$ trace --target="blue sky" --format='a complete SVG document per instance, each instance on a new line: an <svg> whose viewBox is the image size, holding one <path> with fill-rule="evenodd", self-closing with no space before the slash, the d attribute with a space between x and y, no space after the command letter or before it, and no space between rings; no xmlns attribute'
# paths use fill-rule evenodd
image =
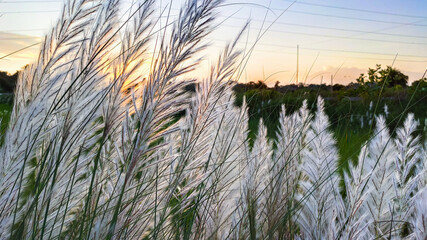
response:
<svg viewBox="0 0 427 240"><path fill-rule="evenodd" d="M236 0L226 2L226 6L221 7L218 12L219 21L224 21L208 40L212 44L212 48L206 55L205 66L214 62L225 43L233 38L250 17L251 25L240 45L242 48L253 45L260 33L265 33L257 43L240 81L267 80L269 84L279 81L285 84L295 82L296 60L296 45L300 46L300 62L299 81L307 83L319 83L323 76L323 81L329 83L330 76L336 74L335 82L347 83L354 80L360 74L376 64L391 65L396 54L399 54L394 65L415 80L421 77L427 65L427 0L400 1L396 0L383 1L373 0L324 0L320 1L308 0L294 1L286 0ZM63 0L0 0L0 56L40 41L40 37L52 26L59 14ZM12 72L29 63L37 56L38 45L1 60L0 69ZM174 10L185 1L173 0ZM127 8L131 0L124 0L123 9ZM162 0L163 6L170 1ZM204 74L202 69L196 74Z"/></svg>

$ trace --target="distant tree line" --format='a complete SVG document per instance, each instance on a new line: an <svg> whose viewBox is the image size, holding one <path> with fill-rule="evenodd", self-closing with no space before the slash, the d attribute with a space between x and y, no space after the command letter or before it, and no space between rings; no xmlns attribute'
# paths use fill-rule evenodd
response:
<svg viewBox="0 0 427 240"><path fill-rule="evenodd" d="M12 75L10 75L6 72L0 71L0 92L7 93L11 93L14 91L16 84L18 76L18 72Z"/></svg>
<svg viewBox="0 0 427 240"><path fill-rule="evenodd" d="M408 76L403 73L399 70L390 66L383 68L378 63L375 68L369 68L367 74L362 73L355 81L346 85L338 84L334 84L333 86L324 84L313 84L305 85L301 83L297 84L280 85L279 80L275 83L274 87L270 88L262 81L237 84L235 90L242 92L256 89L259 90L273 89L281 93L294 92L300 90L304 90L339 91L345 91L358 90L358 92L377 90L383 88L392 88L399 89L408 87ZM420 88L418 90L427 89L427 78L423 78L413 82L411 86Z"/></svg>
<svg viewBox="0 0 427 240"><path fill-rule="evenodd" d="M362 73L356 80L356 82L352 82L347 85L335 84L332 86L324 84L309 84L311 85L297 84L281 85L278 80L272 89L282 93L291 92L304 89L305 90L321 90L340 91L345 90L366 89L364 90L379 88L383 87L388 88L404 88L408 87L408 76L404 74L399 70L390 66L383 68L378 63L375 68L369 68L367 74ZM0 92L7 93L11 93L15 90L16 82L18 77L19 71L12 75L4 71L0 71ZM256 89L260 90L271 89L261 80L257 82L239 83L234 89L240 92ZM427 89L427 78L423 78L412 83L412 86L416 86L422 89ZM195 86L186 86L187 90L191 91L195 90Z"/></svg>

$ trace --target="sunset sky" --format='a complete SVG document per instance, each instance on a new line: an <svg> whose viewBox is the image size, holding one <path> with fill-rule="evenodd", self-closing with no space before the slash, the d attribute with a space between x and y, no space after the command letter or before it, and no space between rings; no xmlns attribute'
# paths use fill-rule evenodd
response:
<svg viewBox="0 0 427 240"><path fill-rule="evenodd" d="M346 0L303 0L299 1L277 0L237 0L229 0L218 11L218 22L221 22L217 30L207 39L212 47L206 55L204 65L213 64L225 43L233 39L248 19L251 19L250 27L241 41L239 48L251 47L256 42L254 50L250 57L240 81L244 82L249 81L266 80L270 85L278 81L284 84L295 83L297 44L300 49L299 82L312 83L319 83L323 76L323 82L330 83L331 75L336 75L334 82L346 84L356 79L360 73L366 72L369 67L373 68L376 64L391 65L397 53L394 66L410 76L410 81L420 79L427 66L427 0ZM17 50L37 43L53 24L59 15L63 0L0 0L0 58ZM0 60L0 70L12 73L36 58L39 46L35 45L25 50ZM184 0L173 0L173 16ZM129 8L131 0L124 0L123 11ZM171 1L162 0L162 7ZM261 40L256 41L259 35Z"/></svg>

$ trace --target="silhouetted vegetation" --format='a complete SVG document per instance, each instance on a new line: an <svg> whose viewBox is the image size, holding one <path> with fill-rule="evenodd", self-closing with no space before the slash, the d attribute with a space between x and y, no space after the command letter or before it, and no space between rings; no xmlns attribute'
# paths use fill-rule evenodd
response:
<svg viewBox="0 0 427 240"><path fill-rule="evenodd" d="M365 86L370 86L373 84L380 85L378 86L394 87L398 86L403 87L407 86L408 81L408 77L399 70L388 65L385 69L382 69L380 64L377 64L375 69L369 68L367 77L363 72L357 80L358 83Z"/></svg>
<svg viewBox="0 0 427 240"><path fill-rule="evenodd" d="M2 92L11 93L13 92L15 88L18 75L18 72L12 75L10 75L6 72L0 71L0 93Z"/></svg>

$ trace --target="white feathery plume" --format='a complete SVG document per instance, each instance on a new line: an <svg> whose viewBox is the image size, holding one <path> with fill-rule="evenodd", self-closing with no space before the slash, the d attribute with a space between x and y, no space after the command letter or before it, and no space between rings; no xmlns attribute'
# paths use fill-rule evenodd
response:
<svg viewBox="0 0 427 240"><path fill-rule="evenodd" d="M393 202L396 196L393 185L393 180L395 169L395 159L397 156L396 147L393 141L391 140L385 120L383 116L376 117L376 127L373 138L369 142L367 146L367 152L362 160L359 164L362 164L363 174L367 174L371 173L365 188L368 193L366 199L363 203L367 209L370 220L367 220L374 223L368 228L375 237L384 237L389 235L395 233L396 222L395 224L392 220L396 220L393 213L397 206Z"/></svg>
<svg viewBox="0 0 427 240"><path fill-rule="evenodd" d="M99 7L99 2L91 0L69 0L64 6L60 18L45 38L41 46L40 53L36 63L29 66L23 71L19 77L15 95L14 106L11 122L15 122L20 110L26 107L38 97L40 93L48 88L53 88L58 89L56 83L62 82L66 79L68 74L61 74L64 70L67 72L74 70L70 67L78 56L79 48L82 42L86 40L84 34L85 29L90 28L90 25L93 24L93 17ZM45 99L52 96L44 96Z"/></svg>
<svg viewBox="0 0 427 240"><path fill-rule="evenodd" d="M133 99L129 102L129 95L120 93L140 65L126 67L139 60L147 42L145 18L149 15L153 1L144 1L136 17L133 31L127 32L119 60L114 63L116 67L111 81L104 81L110 77L110 47L114 40L117 8L118 1L101 2L86 0L74 0L65 5L62 17L44 42L38 62L26 70L20 77L10 129L6 134L7 142L2 148L1 183L0 199L2 236L29 237L57 237L61 235L111 239L113 235L123 237L144 236L151 223L152 213L158 210L157 197L161 198L167 191L160 192L161 183L157 182L158 169L165 169L159 164L153 164L165 156L167 144L161 144L163 139L174 130L167 126L174 115L179 112L187 101L182 93L185 83L176 79L192 69L198 61L188 63L193 55L205 47L199 43L211 31L212 11L222 2L217 0L189 1L172 29L171 40L161 42L160 53L151 70L150 75L137 90L132 92Z"/></svg>
<svg viewBox="0 0 427 240"><path fill-rule="evenodd" d="M359 155L358 160L359 164L357 165L350 163L348 172L344 172L344 180L346 191L346 197L344 201L344 214L340 216L340 220L343 224L340 231L340 239L371 239L375 237L367 227L374 223L368 214L369 212L364 203L369 193L369 189L365 188L372 172L363 172L363 161L365 158L367 151L367 145L364 144Z"/></svg>
<svg viewBox="0 0 427 240"><path fill-rule="evenodd" d="M295 217L295 220L300 228L301 236L308 239L332 239L337 237L336 235L340 226L336 226L338 214L342 209L339 193L338 184L338 176L336 171L338 159L338 153L333 136L328 129L329 125L329 121L324 111L324 100L319 96L317 104L317 111L314 119L307 132L307 144L303 151L302 163L300 169L302 176L299 183L300 187L300 191L297 198L301 205L301 209Z"/></svg>
<svg viewBox="0 0 427 240"><path fill-rule="evenodd" d="M249 154L244 172L242 177L241 196L243 218L240 220L244 230L240 237L254 239L263 238L265 233L265 225L267 221L266 211L267 197L270 193L268 193L268 179L269 165L270 167L269 161L272 161L272 148L267 138L267 130L263 123L261 118L258 127L258 132L252 149Z"/></svg>
<svg viewBox="0 0 427 240"><path fill-rule="evenodd" d="M242 127L246 131L242 131L239 137L239 143L241 146L239 153L240 157L239 162L239 172L240 194L238 199L236 199L236 208L231 219L231 228L229 233L225 238L240 239L255 239L265 237L265 226L267 219L265 215L266 211L266 197L268 194L268 179L265 178L268 173L269 164L268 161L272 161L272 151L271 146L268 142L267 137L267 131L263 123L262 119L260 119L258 131L252 150L250 148L248 138L248 125L247 121ZM244 99L241 112L247 117L247 108L245 99Z"/></svg>
<svg viewBox="0 0 427 240"><path fill-rule="evenodd" d="M301 107L298 111L294 113L292 117L296 123L295 122L296 135L297 133L296 138L298 141L296 152L296 158L298 159L298 163L301 164L302 160L302 153L306 146L307 142L307 136L306 136L309 128L310 128L312 120L313 117L308 108L308 105L307 100L304 100Z"/></svg>
<svg viewBox="0 0 427 240"><path fill-rule="evenodd" d="M189 208L195 211L194 222L187 222L193 229L186 229L180 225L179 220L172 224L180 237L207 238L212 235L223 235L223 227L227 228L227 223L220 209L228 211L225 207L231 190L230 185L237 176L231 175L238 162L236 152L238 147L236 139L241 131L240 126L244 120L237 114L232 105L234 103L231 90L232 84L231 77L233 76L235 64L240 52L234 50L241 33L236 40L226 48L218 60L217 66L212 67L209 77L197 85L196 92L187 111L186 117L182 121L182 127L180 139L180 151L176 160L177 164L175 168L174 182L179 188L176 194L179 204L173 211L177 212L176 217L187 212ZM215 204L219 209L214 209Z"/></svg>
<svg viewBox="0 0 427 240"><path fill-rule="evenodd" d="M420 161L416 166L416 174L420 175L419 176L419 184L418 189L423 189L426 185L427 187L427 161ZM426 159L427 155L427 140L424 140L424 144L422 144L421 152L420 154L422 159Z"/></svg>
<svg viewBox="0 0 427 240"><path fill-rule="evenodd" d="M276 229L274 238L284 237L283 234L289 234L292 228L291 218L287 218L290 220L284 223L283 218L292 211L293 205L293 200L295 196L299 175L298 168L298 160L299 162L301 152L298 152L302 138L306 133L302 132L307 130L307 128L299 122L300 113L298 111L290 116L286 116L286 109L283 104L282 107L279 119L279 129L276 135L276 147L270 169L269 191L270 197L268 198L267 211L268 229ZM305 115L305 110L301 110Z"/></svg>
<svg viewBox="0 0 427 240"><path fill-rule="evenodd" d="M99 162L96 166L100 168L95 174L97 184L90 190L100 193L100 200L92 207L105 214L94 218L92 225L97 226L91 236L93 238L105 237L110 227L109 219L113 216L113 211L107 209L117 203L113 199L117 199L119 185L123 186L124 175L122 167L127 164L127 157L132 154L133 141L137 131L138 120L135 115L135 110L138 110L140 101L134 100L140 97L138 93L144 85L144 80L135 73L146 62L143 57L150 39L148 30L152 26L148 19L152 16L154 0L137 3L138 9L131 12L133 16L127 23L119 54L116 58L110 60L113 73L107 76L104 84L108 85L108 94L102 104L101 115L99 123L101 130L94 135L96 145L91 147L94 152L99 151ZM161 164L147 167L145 171L138 171L138 180L130 184L129 189L125 193L122 201L130 200L139 194L140 189L150 190L154 187L150 178L158 177L156 170ZM150 208L153 204L151 199L148 195L146 199L141 199L139 204L132 204L133 210L125 209L126 215L121 221L132 221L139 216L141 222L145 222L138 230L143 231L151 222L147 216L140 217L137 213L145 210L144 205ZM158 159L160 155L164 155L164 150L159 147L157 153L150 156L154 159ZM130 227L123 236L135 234ZM88 232L92 232L89 225ZM158 185L161 186L161 182L157 181Z"/></svg>
<svg viewBox="0 0 427 240"><path fill-rule="evenodd" d="M224 165L223 159L219 159L217 148L217 144L220 145L217 138L224 126L218 120L230 114L230 110L225 106L220 106L226 102L220 98L225 96L222 88L229 88L225 83L217 82L213 83L206 80L197 87L196 94L190 107L185 120L181 135L181 150L176 161L178 162L176 177L175 181L180 184L180 188L177 194L182 201L181 206L176 210L183 211L179 214L185 214L186 209L197 209L199 216L197 216L197 222L187 227L192 227L196 230L190 235L199 238L206 238L214 232L207 232L215 223L210 215L215 209L210 209L209 205L211 200L218 201L221 196L215 194L218 178L217 173ZM179 229L182 233L184 238L186 229Z"/></svg>
<svg viewBox="0 0 427 240"><path fill-rule="evenodd" d="M8 186L8 190L2 189L1 207L10 213L3 212L1 221L4 228L11 228L10 224L21 226L25 225L33 227L24 230L10 231L2 231L3 234L19 234L23 237L29 235L43 237L52 236L57 218L49 215L48 209L52 211L58 210L57 204L63 199L62 190L65 185L61 183L61 179L69 179L66 175L72 172L66 159L78 153L78 148L72 148L73 143L78 145L83 139L87 124L96 114L85 116L81 114L82 106L86 104L87 109L95 106L101 91L93 86L103 78L91 76L86 82L84 76L76 74L79 64L83 61L79 56L86 46L85 29L93 25L93 16L101 10L100 5L89 1L70 1L64 8L62 16L60 20L43 42L38 61L25 70L20 76L9 130L6 135L6 143L2 148L1 153L3 157L1 185ZM95 60L93 64L85 69L92 74L100 73ZM78 87L79 80L94 91L85 91ZM7 206L18 197L20 202L13 207ZM28 185L30 177L34 179L35 186ZM75 101L75 107L70 103L78 99L84 102ZM71 128L75 128L76 132L70 132ZM52 217L54 221L46 221ZM109 24L115 24L113 19ZM5 223L6 219L13 220ZM7 184L11 180L14 184ZM14 217L9 216L14 212Z"/></svg>
<svg viewBox="0 0 427 240"><path fill-rule="evenodd" d="M231 224L228 234L225 238L226 239L230 238L235 239L242 239L248 236L247 229L248 203L242 196L244 195L244 190L243 186L245 186L247 180L246 177L250 156L250 150L248 134L249 132L249 127L248 123L249 119L248 114L248 107L246 103L246 98L244 98L240 111L240 115L243 121L241 126L241 130L238 135L237 141L240 146L237 153L239 156L237 169L238 173L236 197L234 200L234 206L232 215L230 220Z"/></svg>
<svg viewBox="0 0 427 240"><path fill-rule="evenodd" d="M72 219L76 214L67 215L67 205L72 207L76 211L84 211L83 197L90 191L99 193L99 201L89 208L98 210L97 206L103 203L105 198L103 193L108 191L107 181L102 181L107 177L115 178L103 170L111 168L106 161L96 164L98 151L101 158L106 159L101 151L103 139L112 134L114 128L110 123L119 119L110 120L102 114L101 109L105 99L109 93L110 84L105 80L110 73L110 60L113 56L109 53L113 43L117 39L116 35L118 20L117 16L118 12L119 0L100 3L100 8L93 21L93 27L84 31L87 39L81 47L80 56L76 62L76 72L70 73L76 80L70 88L71 94L63 105L75 110L69 117L71 124L66 119L62 125L56 125L60 129L73 128L78 133L70 139L70 147L78 145L81 149L72 156L64 156L63 158L69 166L80 165L72 170L73 176L62 173L58 173L61 177L58 181L58 186L65 186L69 188L66 199L60 199L58 213L63 211L65 215L52 216L52 218L60 220L56 228L58 232L66 232L70 229L62 227L64 219ZM89 223L87 231L88 236L96 237L91 229L94 223ZM93 174L93 183L98 183L95 188L90 188ZM83 191L77 191L69 186L80 187ZM74 218L73 221L85 221L85 219ZM84 141L75 141L73 138L79 138ZM101 168L93 172L87 169L96 169ZM71 182L70 179L76 179L76 182ZM54 211L51 215L57 215Z"/></svg>
<svg viewBox="0 0 427 240"><path fill-rule="evenodd" d="M417 165L421 162L421 146L419 143L419 137L415 137L413 136L419 124L415 119L413 114L408 114L408 115L401 128L397 129L396 134L395 142L397 149L397 158L395 159L396 171L393 178L396 195L395 203L396 205L394 209L395 213L395 217L398 221L397 223L398 229L402 229L405 222L412 213L413 211L413 204L412 199L415 195L418 189L422 173L418 173Z"/></svg>
<svg viewBox="0 0 427 240"><path fill-rule="evenodd" d="M413 217L410 218L413 230L413 233L408 236L408 240L409 239L423 240L427 238L427 189L425 186L424 188L420 190L414 198L413 204L414 210Z"/></svg>
<svg viewBox="0 0 427 240"><path fill-rule="evenodd" d="M229 89L219 101L218 110L221 113L213 125L214 129L217 129L213 143L210 162L207 170L210 174L206 182L208 192L206 201L202 202L202 210L199 218L205 218L204 229L206 233L206 238L226 239L231 230L231 217L234 211L235 203L238 199L239 187L239 179L240 173L238 167L242 157L240 154L242 146L240 139L242 139L242 135L247 134L246 123L248 120L245 113L241 110L235 109L231 89Z"/></svg>
<svg viewBox="0 0 427 240"><path fill-rule="evenodd" d="M19 170L23 161L33 157L34 152L33 148L38 148L41 141L38 137L40 134L43 137L51 131L49 124L55 124L56 119L49 119L48 110L53 107L53 101L56 96L61 96L59 92L62 85L68 86L72 80L70 74L65 74L61 71L71 68L74 59L70 60L70 54L75 58L77 54L76 50L82 42L82 26L86 26L92 22L91 17L97 9L96 7L86 8L90 1L79 1L75 0L65 5L61 19L46 38L43 43L40 55L38 61L25 69L18 79L17 88L14 100L14 106L10 121L10 127L6 134L6 143L2 148L1 152L2 156L1 172L1 176L5 176L7 172L14 172L17 170L10 164L17 164ZM2 181L9 178L1 178ZM79 25L76 21L81 21Z"/></svg>
<svg viewBox="0 0 427 240"><path fill-rule="evenodd" d="M123 185L119 187L117 201L114 213L117 217L117 221L111 223L108 237L112 237L113 229L123 232L125 229L126 236L131 236L149 234L156 238L165 225L168 214L167 208L158 209L159 203L157 199L162 201L161 205L167 206L172 199L176 188L181 183L183 171L195 166L187 165L188 159L178 159L174 161L182 165L176 167L179 173L174 173L176 178L174 183L159 195L153 180L159 178L150 176L150 171L145 172L145 166L157 160L151 155L162 148L167 148L167 144L162 144L152 147L152 143L167 135L175 129L168 126L174 115L183 110L188 102L187 96L183 94L184 86L192 82L180 80L179 77L192 70L198 62L191 60L194 54L204 49L202 42L203 38L212 31L211 23L213 19L213 10L222 2L218 0L193 0L187 1L171 30L170 40L165 39L160 42L160 51L152 66L148 77L135 98L137 102L133 103L137 123L133 128L135 132L131 147L125 152L129 152L126 158L124 180ZM150 194L146 199L151 199L150 204L141 203L137 208L124 209L120 207L123 198L133 197L146 191L145 187L140 188L139 193L131 195L124 193L127 188L133 189L133 184L142 185L149 184ZM126 226L126 221L120 221L130 217L143 224L144 217L153 219L156 215L159 219L156 229L150 233L144 232L151 228L145 224L145 228L136 227L130 228ZM147 174L144 181L138 183L131 180L141 171ZM181 141L192 144L192 139L188 139L184 136ZM188 145L183 144L180 150L187 149ZM183 154L184 158L190 157L188 154ZM147 210L153 213L148 215ZM188 196L189 201L193 198ZM121 225L115 226L116 222Z"/></svg>

